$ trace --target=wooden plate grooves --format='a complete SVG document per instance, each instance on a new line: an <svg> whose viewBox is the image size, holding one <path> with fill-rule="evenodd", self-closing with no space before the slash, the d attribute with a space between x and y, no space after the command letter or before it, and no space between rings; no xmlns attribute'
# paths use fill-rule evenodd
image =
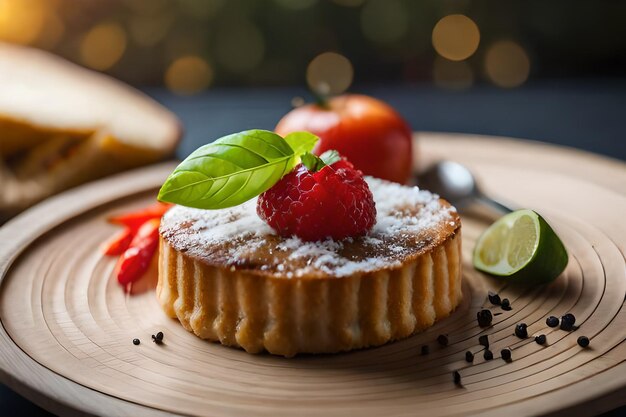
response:
<svg viewBox="0 0 626 417"><path fill-rule="evenodd" d="M486 191L520 207L531 207L543 214L556 229L570 251L570 262L564 274L546 288L518 289L471 269L471 253L476 239L489 223L488 217L473 213L463 216L464 300L452 315L421 334L377 348L336 355L305 355L291 359L266 355L254 355L198 339L161 311L153 291L154 281L147 280L125 296L112 275L115 260L99 256L98 245L116 230L103 220L108 214L147 204L174 164L165 164L106 179L56 197L32 209L0 229L0 379L53 412L64 415L85 414L115 416L162 416L171 414L224 416L361 415L414 415L417 410L430 416L481 415L587 415L626 404L626 258L626 221L626 169L621 163L583 153L529 142L465 135L419 134L420 164L445 156L468 165L480 179ZM545 317L573 312L581 329L571 333L546 327ZM487 289L511 299L513 309L507 313L486 300ZM479 328L474 317L482 307L498 313L489 329ZM495 359L485 362L477 338L488 333ZM514 325L526 321L530 337L523 341L513 335ZM499 353L503 347L512 347L513 361L505 364ZM575 341L582 334L591 338L591 348L581 349ZM544 348L533 341L532 334L545 333L549 342ZM150 335L159 331L166 335L161 347L151 342ZM448 334L450 345L443 348L436 343L438 334ZM459 369L464 387L454 386L451 373ZM465 363L465 350L475 352L474 364ZM420 356L420 347L429 344L430 354ZM134 337L142 339L139 347L131 344Z"/></svg>

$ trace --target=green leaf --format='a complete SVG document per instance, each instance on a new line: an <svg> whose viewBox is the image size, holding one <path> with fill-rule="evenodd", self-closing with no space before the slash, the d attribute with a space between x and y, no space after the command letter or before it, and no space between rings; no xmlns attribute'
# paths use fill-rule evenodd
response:
<svg viewBox="0 0 626 417"><path fill-rule="evenodd" d="M298 155L298 159L302 155L313 150L314 146L318 142L319 138L316 136L308 132L300 131L302 132L293 132L289 134L285 137L285 140L293 150L296 155Z"/></svg>
<svg viewBox="0 0 626 417"><path fill-rule="evenodd" d="M301 158L302 163L309 171L314 172L318 171L326 165L322 159L315 155L311 153L307 152Z"/></svg>
<svg viewBox="0 0 626 417"><path fill-rule="evenodd" d="M248 130L223 137L210 144L200 147L179 164L160 189L158 200L201 209L218 209L238 205L264 192L276 183L298 163L300 155L311 150L317 141L317 137L309 133L300 132L289 142L273 132L262 130Z"/></svg>
<svg viewBox="0 0 626 417"><path fill-rule="evenodd" d="M320 155L320 159L324 162L325 165L331 165L336 162L337 162L342 159L341 158L340 154L335 150L328 150L326 151Z"/></svg>
<svg viewBox="0 0 626 417"><path fill-rule="evenodd" d="M301 158L302 163L309 171L316 172L320 170L324 167L332 164L339 161L342 158L336 150L328 150L319 157L309 152L305 153Z"/></svg>

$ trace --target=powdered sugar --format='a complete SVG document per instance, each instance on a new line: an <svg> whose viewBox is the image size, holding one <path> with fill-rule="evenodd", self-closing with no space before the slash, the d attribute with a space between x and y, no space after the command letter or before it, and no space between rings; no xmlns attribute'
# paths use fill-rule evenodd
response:
<svg viewBox="0 0 626 417"><path fill-rule="evenodd" d="M189 231L198 232L193 234L198 243L206 245L246 235L265 236L273 233L273 230L256 215L256 198L231 208L219 210L205 210L176 206L167 212L162 221L175 227L189 224Z"/></svg>
<svg viewBox="0 0 626 417"><path fill-rule="evenodd" d="M272 229L256 215L256 198L233 208L218 210L201 210L177 206L171 209L163 218L161 232L176 249L183 250L217 265L228 265L243 269L258 269L286 277L314 274L342 276L396 266L407 256L435 244L434 240L442 230L453 231L460 222L454 208L440 201L437 195L418 189L367 177L367 181L373 193L377 211L377 223L367 236L339 241L304 242L296 237L282 238L275 235Z"/></svg>

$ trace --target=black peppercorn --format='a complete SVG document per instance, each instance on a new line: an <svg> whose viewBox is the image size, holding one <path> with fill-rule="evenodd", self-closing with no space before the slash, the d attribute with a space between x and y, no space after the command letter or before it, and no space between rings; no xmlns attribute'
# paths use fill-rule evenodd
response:
<svg viewBox="0 0 626 417"><path fill-rule="evenodd" d="M501 300L499 295L498 294L491 291L489 291L488 294L488 298L490 303L494 305L499 305L501 304Z"/></svg>
<svg viewBox="0 0 626 417"><path fill-rule="evenodd" d="M510 305L510 300L509 302L508 298L503 298L501 302L501 308L504 310L509 311L512 309Z"/></svg>
<svg viewBox="0 0 626 417"><path fill-rule="evenodd" d="M481 335L478 340L479 344L485 347L489 347L489 340L487 335Z"/></svg>
<svg viewBox="0 0 626 417"><path fill-rule="evenodd" d="M158 344L162 343L163 339L163 332L159 332L155 335L151 335L151 336L153 342Z"/></svg>
<svg viewBox="0 0 626 417"><path fill-rule="evenodd" d="M560 328L560 329L568 331L572 331L576 320L574 315L570 313L568 313L561 317Z"/></svg>
<svg viewBox="0 0 626 417"><path fill-rule="evenodd" d="M489 349L485 349L484 354L484 359L487 360L492 360L493 358L493 354Z"/></svg>
<svg viewBox="0 0 626 417"><path fill-rule="evenodd" d="M447 335L442 334L437 337L437 342L442 346L447 346L449 341Z"/></svg>
<svg viewBox="0 0 626 417"><path fill-rule="evenodd" d="M465 356L465 358L466 362L471 363L473 362L474 358L474 354L470 351L466 351Z"/></svg>
<svg viewBox="0 0 626 417"><path fill-rule="evenodd" d="M478 323L480 327L487 327L491 325L493 317L491 311L486 309L483 309L477 313L477 317Z"/></svg>
<svg viewBox="0 0 626 417"><path fill-rule="evenodd" d="M541 345L545 345L547 340L546 336L543 334L541 334L537 336L536 335L535 339L534 339L537 344Z"/></svg>
<svg viewBox="0 0 626 417"><path fill-rule="evenodd" d="M461 376L459 372L458 371L454 371L453 374L454 383L457 385L461 385Z"/></svg>
<svg viewBox="0 0 626 417"><path fill-rule="evenodd" d="M511 350L507 348L503 349L502 349L500 353L503 360L507 361L505 362L510 362L512 357L511 352Z"/></svg>
<svg viewBox="0 0 626 417"><path fill-rule="evenodd" d="M421 348L421 355L428 355L429 353L429 346L427 345L422 345Z"/></svg>
<svg viewBox="0 0 626 417"><path fill-rule="evenodd" d="M520 323L516 325L515 330L515 335L518 337L523 339L528 337L527 326L525 323Z"/></svg>
<svg viewBox="0 0 626 417"><path fill-rule="evenodd" d="M548 326L553 328L558 326L559 324L559 320L558 318L554 316L551 316L546 319L546 323Z"/></svg>
<svg viewBox="0 0 626 417"><path fill-rule="evenodd" d="M138 345L140 344L140 340L138 338L134 338L136 339L133 339L133 343L134 345Z"/></svg>
<svg viewBox="0 0 626 417"><path fill-rule="evenodd" d="M588 337L584 336L580 336L579 338L578 336L577 342L581 347L585 348L588 346L589 346L590 341Z"/></svg>

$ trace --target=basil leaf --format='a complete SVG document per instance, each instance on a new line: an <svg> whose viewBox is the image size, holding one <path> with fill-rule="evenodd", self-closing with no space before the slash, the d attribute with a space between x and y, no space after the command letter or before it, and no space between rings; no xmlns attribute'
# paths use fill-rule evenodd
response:
<svg viewBox="0 0 626 417"><path fill-rule="evenodd" d="M301 158L302 163L308 170L312 172L316 172L322 169L323 167L331 165L336 162L337 162L342 158L336 150L329 150L320 155L319 157L307 151Z"/></svg>
<svg viewBox="0 0 626 417"><path fill-rule="evenodd" d="M264 192L276 183L296 165L301 154L312 149L318 139L314 135L300 131L292 145L299 149L296 153L289 142L273 132L261 130L249 130L222 137L214 142L201 147L188 156L167 179L159 191L158 200L201 209L218 209L238 205Z"/></svg>
<svg viewBox="0 0 626 417"><path fill-rule="evenodd" d="M308 132L302 131L300 132L293 132L287 135L284 139L294 151L295 154L299 157L304 154L313 150L314 147L320 138Z"/></svg>
<svg viewBox="0 0 626 417"><path fill-rule="evenodd" d="M326 166L323 160L317 156L311 153L307 152L301 158L302 163L309 171L313 172L317 172L322 168Z"/></svg>
<svg viewBox="0 0 626 417"><path fill-rule="evenodd" d="M322 160L325 165L331 165L341 160L341 157L337 150L328 150L326 151L320 155L320 159Z"/></svg>

